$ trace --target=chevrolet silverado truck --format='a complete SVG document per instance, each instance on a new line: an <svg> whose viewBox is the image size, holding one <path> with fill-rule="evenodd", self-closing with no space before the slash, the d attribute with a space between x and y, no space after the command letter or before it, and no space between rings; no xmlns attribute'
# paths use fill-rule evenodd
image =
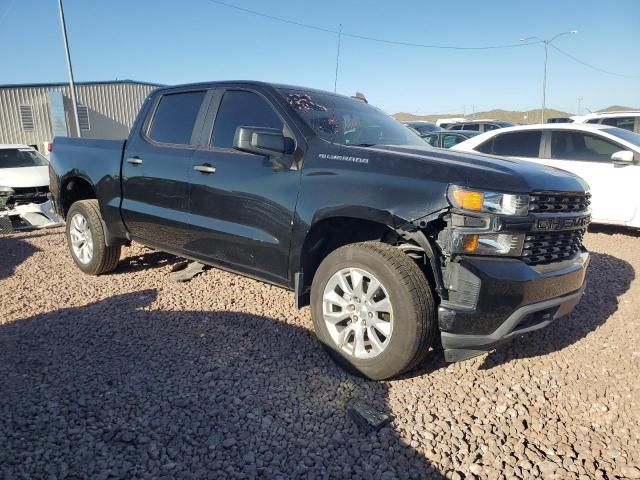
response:
<svg viewBox="0 0 640 480"><path fill-rule="evenodd" d="M589 256L581 241L590 219L588 190L585 181L560 169L480 155L432 149L408 128L362 100L306 88L245 81L195 84L154 90L145 101L126 141L55 138L51 157L50 188L58 212L65 218L69 253L80 270L88 274L100 275L116 269L123 245L134 242L292 290L298 307L309 305L318 340L339 363L374 380L395 376L416 366L430 351L443 349L446 361L459 361L492 350L502 342L548 325L572 310L582 296Z"/></svg>

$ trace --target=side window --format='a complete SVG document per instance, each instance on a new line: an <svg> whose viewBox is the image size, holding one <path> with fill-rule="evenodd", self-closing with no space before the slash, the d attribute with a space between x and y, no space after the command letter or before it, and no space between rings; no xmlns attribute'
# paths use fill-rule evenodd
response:
<svg viewBox="0 0 640 480"><path fill-rule="evenodd" d="M555 131L552 133L551 152L551 158L558 159L589 161L609 161L612 154L623 149L621 146L594 135L568 131Z"/></svg>
<svg viewBox="0 0 640 480"><path fill-rule="evenodd" d="M155 111L150 129L148 134L150 138L157 142L173 144L182 144L187 145L191 143L192 132L195 125L198 113L206 93L205 91L196 91L163 95Z"/></svg>
<svg viewBox="0 0 640 480"><path fill-rule="evenodd" d="M432 134L422 137L430 146L437 147L438 139L438 135Z"/></svg>
<svg viewBox="0 0 640 480"><path fill-rule="evenodd" d="M502 134L493 138L493 142L489 141L481 145L484 149L479 149L484 153L488 153L503 156L509 156L535 158L539 156L540 141L542 136L541 131L522 131L517 132Z"/></svg>
<svg viewBox="0 0 640 480"><path fill-rule="evenodd" d="M494 130L500 128L498 125L490 123L486 123L488 124L484 124L484 129L485 133L487 131Z"/></svg>
<svg viewBox="0 0 640 480"><path fill-rule="evenodd" d="M453 134L449 134L447 135L443 135L442 140L442 147L448 149L461 142L467 139L461 136L462 135Z"/></svg>
<svg viewBox="0 0 640 480"><path fill-rule="evenodd" d="M608 125L624 129L632 131L634 130L634 125L635 117L618 117L616 118L606 118L602 119L602 124Z"/></svg>
<svg viewBox="0 0 640 480"><path fill-rule="evenodd" d="M452 130L461 130L463 127L463 125L461 124L454 124L447 129Z"/></svg>
<svg viewBox="0 0 640 480"><path fill-rule="evenodd" d="M214 147L227 148L232 148L236 129L241 126L270 128L282 131L284 127L283 122L270 105L260 96L252 92L236 90L230 90L225 92L216 117L211 143Z"/></svg>
<svg viewBox="0 0 640 480"><path fill-rule="evenodd" d="M595 119L591 119L586 121L585 123L593 124L597 124L600 123L600 119L596 118Z"/></svg>
<svg viewBox="0 0 640 480"><path fill-rule="evenodd" d="M461 129L465 130L480 131L480 124L465 124L463 129L462 127Z"/></svg>

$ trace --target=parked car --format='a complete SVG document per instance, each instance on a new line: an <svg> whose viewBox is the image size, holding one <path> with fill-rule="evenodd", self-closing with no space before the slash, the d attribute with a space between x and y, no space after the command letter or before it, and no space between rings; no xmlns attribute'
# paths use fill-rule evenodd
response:
<svg viewBox="0 0 640 480"><path fill-rule="evenodd" d="M451 118L445 118L439 119L436 121L436 125L444 129L447 129L448 127L457 123L463 122L467 121L467 119L462 117L453 117Z"/></svg>
<svg viewBox="0 0 640 480"><path fill-rule="evenodd" d="M570 117L553 117L547 119L547 123L573 123L574 119Z"/></svg>
<svg viewBox="0 0 640 480"><path fill-rule="evenodd" d="M477 131L471 131L461 130L453 131L444 130L420 136L432 147L449 149L453 146L481 133Z"/></svg>
<svg viewBox="0 0 640 480"><path fill-rule="evenodd" d="M417 366L439 337L448 361L462 360L494 348L499 343L543 327L572 310L581 297L589 256L581 242L589 217L585 183L571 173L502 159L434 150L410 130L376 108L351 98L317 90L255 82L218 82L157 89L148 96L126 141L56 138L53 143L51 188L58 210L67 220L67 240L72 260L86 274L104 274L116 268L123 244L133 241L293 290L298 307L310 304L316 336L336 360L375 380L390 377ZM553 205L569 200L582 206L571 212L543 212L549 202L539 200L539 191L553 192Z"/></svg>
<svg viewBox="0 0 640 480"><path fill-rule="evenodd" d="M33 148L25 145L15 144L0 144L0 232L5 233L13 230L51 226L59 223L59 219L53 210L53 206L47 196L49 192L49 161Z"/></svg>
<svg viewBox="0 0 640 480"><path fill-rule="evenodd" d="M585 115L572 117L576 123L599 124L620 128L638 133L640 133L640 111L619 111L615 112L592 113Z"/></svg>
<svg viewBox="0 0 640 480"><path fill-rule="evenodd" d="M434 123L425 121L405 121L404 124L412 128L420 135L424 135L436 131L440 131L444 129L440 127Z"/></svg>
<svg viewBox="0 0 640 480"><path fill-rule="evenodd" d="M473 131L484 132L497 129L515 126L515 124L511 122L496 120L473 120L475 121L470 121L458 123L451 125L446 129L453 130L469 130Z"/></svg>
<svg viewBox="0 0 640 480"><path fill-rule="evenodd" d="M637 193L637 189L640 184L640 135L623 129L601 125L592 125L572 123L535 125L508 128L482 134L455 146L455 150L467 152L477 152L526 160L563 169L580 176L590 184L592 216L594 222L635 227L640 227L640 198Z"/></svg>

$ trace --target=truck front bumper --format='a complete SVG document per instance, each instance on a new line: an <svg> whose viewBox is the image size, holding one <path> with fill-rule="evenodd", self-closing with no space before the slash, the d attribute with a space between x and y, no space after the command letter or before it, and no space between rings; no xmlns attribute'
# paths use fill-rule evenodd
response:
<svg viewBox="0 0 640 480"><path fill-rule="evenodd" d="M448 300L442 302L438 310L442 344L446 360L450 362L463 360L493 349L500 344L523 334L546 327L557 319L571 312L580 300L584 290L586 272L589 261L589 253L582 251L570 260L547 265L531 266L519 260L469 256L461 258L449 280L450 295Z"/></svg>

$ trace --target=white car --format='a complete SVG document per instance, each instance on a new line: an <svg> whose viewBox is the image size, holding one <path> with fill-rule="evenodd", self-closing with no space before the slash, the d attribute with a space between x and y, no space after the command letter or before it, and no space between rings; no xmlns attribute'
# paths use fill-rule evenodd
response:
<svg viewBox="0 0 640 480"><path fill-rule="evenodd" d="M640 228L640 197L637 192L640 181L640 134L611 126L570 123L557 123L511 127L487 132L471 138L454 146L452 150L480 153L528 161L556 167L573 173L583 178L590 185L592 218L594 223L613 224Z"/></svg>
<svg viewBox="0 0 640 480"><path fill-rule="evenodd" d="M56 225L60 223L60 219L55 213L51 202L48 198L49 186L48 160L34 149L24 145L0 144L0 232L32 228L38 228Z"/></svg>
<svg viewBox="0 0 640 480"><path fill-rule="evenodd" d="M640 134L640 111L611 111L613 112L592 113L585 115L571 117L572 120L577 123L606 125L621 128L635 132Z"/></svg>

